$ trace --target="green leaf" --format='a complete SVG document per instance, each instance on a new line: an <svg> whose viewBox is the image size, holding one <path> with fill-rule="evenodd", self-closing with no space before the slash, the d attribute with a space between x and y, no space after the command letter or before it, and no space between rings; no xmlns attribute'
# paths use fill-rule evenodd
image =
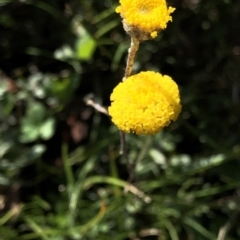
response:
<svg viewBox="0 0 240 240"><path fill-rule="evenodd" d="M165 226L168 230L172 240L179 240L177 232L177 230L171 222L172 221L167 221L169 220L165 219L164 224Z"/></svg>
<svg viewBox="0 0 240 240"><path fill-rule="evenodd" d="M86 34L82 36L82 37L77 40L76 45L76 49L77 57L81 60L86 60L86 61L91 59L96 47L96 42L91 36L86 33Z"/></svg>
<svg viewBox="0 0 240 240"><path fill-rule="evenodd" d="M39 129L39 133L40 135L43 140L47 140L53 136L55 128L55 120L54 118L50 118L46 120Z"/></svg>
<svg viewBox="0 0 240 240"><path fill-rule="evenodd" d="M59 103L63 103L63 104L67 103L72 96L72 93L76 86L74 85L77 85L72 77L68 76L66 76L66 77L58 79L59 78L51 79L51 83L49 87L50 96L51 95L59 101Z"/></svg>
<svg viewBox="0 0 240 240"><path fill-rule="evenodd" d="M5 186L9 185L10 184L10 180L5 176L2 174L0 174L0 185Z"/></svg>
<svg viewBox="0 0 240 240"><path fill-rule="evenodd" d="M33 146L28 150L27 155L27 156L29 160L27 161L30 161L30 159L35 159L39 157L45 152L46 148L46 146L42 144L37 144Z"/></svg>
<svg viewBox="0 0 240 240"><path fill-rule="evenodd" d="M38 127L35 126L31 124L30 123L26 118L25 121L22 122L21 129L21 133L19 138L20 142L25 143L31 142L37 140L39 137L39 131Z"/></svg>
<svg viewBox="0 0 240 240"><path fill-rule="evenodd" d="M35 103L31 104L27 110L25 119L29 119L27 120L33 124L31 125L39 126L45 119L47 114L47 110L46 109L42 104L38 102L33 102Z"/></svg>
<svg viewBox="0 0 240 240"><path fill-rule="evenodd" d="M184 220L185 224L186 224L192 228L196 231L198 232L207 239L211 240L215 240L216 238L216 236L201 225L201 224L189 217L186 217Z"/></svg>
<svg viewBox="0 0 240 240"><path fill-rule="evenodd" d="M0 239L3 240L10 240L15 238L16 239L17 239L19 235L17 231L18 230L16 230L9 226L0 226L1 237Z"/></svg>

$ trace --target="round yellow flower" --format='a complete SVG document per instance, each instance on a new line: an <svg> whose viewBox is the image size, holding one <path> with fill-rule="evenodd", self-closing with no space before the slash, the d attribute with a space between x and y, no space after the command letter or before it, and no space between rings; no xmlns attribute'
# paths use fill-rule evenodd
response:
<svg viewBox="0 0 240 240"><path fill-rule="evenodd" d="M176 9L171 7L168 8L165 0L120 0L120 6L116 7L116 12L119 13L124 20L124 27L127 32L131 35L139 35L138 31L142 34L149 35L153 38L157 36L157 32L161 30L166 28L167 22L172 20L172 17L169 15Z"/></svg>
<svg viewBox="0 0 240 240"><path fill-rule="evenodd" d="M169 125L171 121L175 121L177 118L181 110L181 106L178 86L169 76L151 71L146 71L126 78L124 82L120 82L113 91L110 98L112 102L111 105L108 109L109 114L112 118L112 121L117 125L119 129L127 133L132 132L138 134L154 134L160 131L164 127Z"/></svg>

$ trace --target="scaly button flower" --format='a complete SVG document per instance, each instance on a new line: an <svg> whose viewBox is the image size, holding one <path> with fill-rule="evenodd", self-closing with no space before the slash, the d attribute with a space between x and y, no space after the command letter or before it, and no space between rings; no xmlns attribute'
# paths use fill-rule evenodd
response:
<svg viewBox="0 0 240 240"><path fill-rule="evenodd" d="M162 29L165 29L168 21L172 21L172 17L169 15L176 9L171 7L168 8L165 0L120 0L120 6L116 7L116 12L120 14L123 19L123 23L125 31L129 34L141 40L145 40L156 37L158 32Z"/></svg>
<svg viewBox="0 0 240 240"><path fill-rule="evenodd" d="M110 107L108 109L109 114L112 118L112 120L118 127L121 130L128 133L132 132L138 134L155 134L160 131L163 127L168 126L170 122L176 120L181 110L181 106L179 92L177 84L169 76L165 75L164 76L159 73L151 71L146 71L126 78L124 82L120 82L113 91L110 98L112 102Z"/></svg>

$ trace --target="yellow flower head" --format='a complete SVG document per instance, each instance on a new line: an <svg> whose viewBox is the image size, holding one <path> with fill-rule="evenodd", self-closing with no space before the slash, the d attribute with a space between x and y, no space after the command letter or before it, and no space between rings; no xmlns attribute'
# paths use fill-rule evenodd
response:
<svg viewBox="0 0 240 240"><path fill-rule="evenodd" d="M165 0L120 0L120 6L116 7L116 12L119 13L124 20L124 27L127 32L131 35L137 32L141 32L142 34L149 35L153 38L157 36L157 32L161 30L166 28L167 22L172 20L172 17L169 15L176 9L171 7L168 8Z"/></svg>
<svg viewBox="0 0 240 240"><path fill-rule="evenodd" d="M124 82L120 82L113 91L110 98L112 102L110 107L108 109L109 114L112 118L112 120L118 127L120 129L127 133L132 132L139 134L154 134L160 131L164 127L169 125L171 121L175 121L177 118L181 110L181 106L179 92L177 84L169 76L151 71L146 71L126 78Z"/></svg>

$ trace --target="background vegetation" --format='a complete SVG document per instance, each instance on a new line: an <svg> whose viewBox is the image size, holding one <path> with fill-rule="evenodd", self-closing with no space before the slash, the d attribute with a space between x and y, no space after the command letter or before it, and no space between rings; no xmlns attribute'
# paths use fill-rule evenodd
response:
<svg viewBox="0 0 240 240"><path fill-rule="evenodd" d="M128 173L125 160L119 157L119 134L117 129L106 116L100 114L84 103L84 98L91 93L97 103L109 105L109 95L123 75L129 39L122 29L121 18L113 11L119 2L115 0L98 1L94 0L0 0L0 209L0 240L22 240L38 239L49 240L97 239L102 240L157 240L204 240L208 239L227 240L240 240L239 214L240 210L240 129L239 125L240 93L240 0L172 0L167 2L177 10L173 13L173 21L155 40L143 42L138 53L134 71L152 69L171 76L180 85L183 108L180 118L168 128L154 136L127 136L129 158L133 162L137 161L136 178L132 185L128 184Z"/></svg>

